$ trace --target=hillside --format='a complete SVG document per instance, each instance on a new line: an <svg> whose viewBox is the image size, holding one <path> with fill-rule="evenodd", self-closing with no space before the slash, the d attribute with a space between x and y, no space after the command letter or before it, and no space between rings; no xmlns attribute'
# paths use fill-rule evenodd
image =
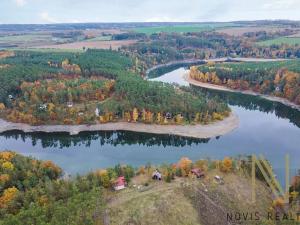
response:
<svg viewBox="0 0 300 225"><path fill-rule="evenodd" d="M291 188L290 210L286 211L280 199L274 199L268 186L262 180L256 179L256 189L257 201L252 203L251 179L248 172L250 163L247 158L240 160L225 158L221 161L201 160L193 162L187 158L183 158L177 163L169 165L165 164L158 166L148 165L136 168L126 165L118 165L114 167L94 171L87 174L74 177L63 176L63 171L51 161L42 161L20 155L10 151L2 151L0 155L0 225L7 225L45 225L76 225L124 225L133 224L150 225L154 224L169 225L176 225L187 224L191 225L242 224L248 225L255 224L266 225L274 223L295 225L297 222L284 219L284 213L295 213L298 196L294 190L299 190L299 183L295 176ZM153 180L154 174L162 180ZM278 221L271 219L279 217ZM267 220L268 215L273 217ZM122 190L116 191L116 187ZM257 177L260 177L257 170ZM198 174L202 178L197 178Z"/></svg>
<svg viewBox="0 0 300 225"><path fill-rule="evenodd" d="M110 224L114 225L121 224L159 224L163 225L167 224L178 225L185 224L196 225L235 224L227 222L227 213L247 212L254 213L258 211L265 215L267 214L268 206L271 206L272 200L269 192L266 188L264 184L260 183L257 188L257 194L260 200L255 206L255 211L251 202L251 184L249 179L233 174L224 175L225 185L216 184L213 177L220 172L216 171L210 171L205 179L201 180L194 178L177 178L171 183L167 183L151 182L148 187L143 187L139 190L136 186L116 194L118 195L113 194L108 204L108 212ZM137 177L131 182L137 185L141 185ZM256 224L248 221L241 224Z"/></svg>

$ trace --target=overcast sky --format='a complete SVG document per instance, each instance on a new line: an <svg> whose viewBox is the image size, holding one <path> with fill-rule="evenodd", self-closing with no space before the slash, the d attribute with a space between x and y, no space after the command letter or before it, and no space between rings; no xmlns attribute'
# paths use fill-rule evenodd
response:
<svg viewBox="0 0 300 225"><path fill-rule="evenodd" d="M216 21L253 20L268 19L281 19L300 20L300 0L0 0L0 23L57 23L90 22L193 22Z"/></svg>

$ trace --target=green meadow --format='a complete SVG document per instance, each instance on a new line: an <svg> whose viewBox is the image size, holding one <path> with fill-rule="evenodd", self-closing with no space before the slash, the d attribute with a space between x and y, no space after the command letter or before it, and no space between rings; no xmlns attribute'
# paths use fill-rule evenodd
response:
<svg viewBox="0 0 300 225"><path fill-rule="evenodd" d="M151 27L139 27L134 29L135 32L140 33L144 33L148 35L150 35L156 33L164 32L169 33L178 33L197 32L208 31L213 30L219 28L229 27L233 26L237 26L237 24L231 23L205 23L204 24L200 24L180 25L171 25Z"/></svg>
<svg viewBox="0 0 300 225"><path fill-rule="evenodd" d="M300 37L282 37L278 38L265 41L258 42L257 44L261 46L265 46L278 45L284 44L293 45L300 45Z"/></svg>

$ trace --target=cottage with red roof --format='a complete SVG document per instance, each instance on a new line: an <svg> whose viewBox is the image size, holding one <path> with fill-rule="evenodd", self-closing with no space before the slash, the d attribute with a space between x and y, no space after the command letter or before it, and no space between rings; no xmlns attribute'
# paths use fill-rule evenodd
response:
<svg viewBox="0 0 300 225"><path fill-rule="evenodd" d="M125 189L126 187L126 181L124 176L120 177L119 176L113 186L114 190L118 191L119 190Z"/></svg>

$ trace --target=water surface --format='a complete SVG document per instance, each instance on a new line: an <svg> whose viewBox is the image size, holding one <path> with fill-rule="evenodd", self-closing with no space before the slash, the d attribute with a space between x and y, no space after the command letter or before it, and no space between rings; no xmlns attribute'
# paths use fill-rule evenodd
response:
<svg viewBox="0 0 300 225"><path fill-rule="evenodd" d="M291 160L291 171L293 175L300 166L300 112L289 107L254 96L205 90L201 89L207 95L216 96L225 100L229 103L232 109L240 118L240 126L232 132L221 137L210 139L200 139L186 138L167 135L159 135L130 132L83 132L75 136L71 136L65 133L58 133L52 134L40 133L26 134L16 131L7 132L0 135L0 149L9 149L44 160L52 160L60 166L68 173L74 174L87 172L95 169L113 166L119 163L137 166L148 164L172 163L178 161L181 157L186 156L194 160L204 158L221 159L227 156L234 156L256 154L263 154L272 164L280 179L283 180L285 155L289 153ZM185 68L180 68L153 80L188 85L182 78ZM201 88L195 87L196 92Z"/></svg>

